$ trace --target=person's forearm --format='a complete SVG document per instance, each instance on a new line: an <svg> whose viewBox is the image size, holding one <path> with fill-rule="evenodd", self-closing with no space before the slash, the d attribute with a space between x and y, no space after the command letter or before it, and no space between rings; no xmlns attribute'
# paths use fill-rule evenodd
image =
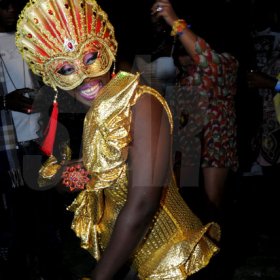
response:
<svg viewBox="0 0 280 280"><path fill-rule="evenodd" d="M127 207L124 207L120 213L115 225L115 227L109 243L101 259L94 270L92 276L92 280L108 280L113 278L113 277L118 271L129 259L135 249L141 241L145 235L148 229L152 219L155 211L147 211L146 213L140 209L133 211Z"/></svg>
<svg viewBox="0 0 280 280"><path fill-rule="evenodd" d="M170 26L172 29L172 33L174 32L173 36L177 36L180 41L187 52L192 58L194 58L196 54L195 47L197 40L197 35L189 29L187 23L186 24L185 28L178 34L176 31L176 23L181 20L176 16L167 22ZM185 21L183 20L182 20L183 22Z"/></svg>
<svg viewBox="0 0 280 280"><path fill-rule="evenodd" d="M248 84L249 88L258 89L269 89L274 94L276 94L277 90L277 82L278 82L277 78L274 77L263 72L260 72L251 70L247 75L248 80Z"/></svg>
<svg viewBox="0 0 280 280"><path fill-rule="evenodd" d="M187 26L183 31L178 37L184 47L190 56L194 59L197 54L195 48L198 37L195 33L193 33Z"/></svg>
<svg viewBox="0 0 280 280"><path fill-rule="evenodd" d="M197 40L197 35L192 32L188 27L184 20L179 19L170 2L166 0L157 0L153 6L152 9L152 14L156 14L156 17L162 17L165 21L171 28L172 29L171 34L173 36L178 36L179 39L184 47L191 57L195 57L195 44ZM157 9L160 8L159 10Z"/></svg>
<svg viewBox="0 0 280 280"><path fill-rule="evenodd" d="M276 92L276 86L278 81L279 80L274 77L269 75L268 75L264 73L261 74L263 75L265 80L264 83L264 88L266 88L271 89L271 90Z"/></svg>

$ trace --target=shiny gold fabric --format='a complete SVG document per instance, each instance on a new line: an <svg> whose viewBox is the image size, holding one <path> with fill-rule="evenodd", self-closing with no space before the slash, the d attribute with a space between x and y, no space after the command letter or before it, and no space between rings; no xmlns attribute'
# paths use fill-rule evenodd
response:
<svg viewBox="0 0 280 280"><path fill-rule="evenodd" d="M65 162L66 161L70 160L72 155L72 152L68 144L66 144L61 147L61 159L59 160L53 155L50 156L44 163L40 169L39 172L38 180L37 180L39 188L42 188L50 185L54 185L56 184L58 179L56 176L61 167Z"/></svg>
<svg viewBox="0 0 280 280"><path fill-rule="evenodd" d="M109 241L117 216L126 202L127 190L127 150L131 140L130 128L131 122L131 109L141 95L150 94L157 98L163 105L168 115L172 129L172 118L168 107L165 101L158 92L148 87L139 85L139 76L120 72L103 90L92 106L85 119L83 141L83 158L85 166L94 178L94 183L89 183L86 190L81 193L68 209L75 212L72 228L81 239L81 244L98 260ZM213 223L203 226L196 216L192 213L179 194L174 178L172 177L168 186L164 191L159 209L146 236L132 258L133 265L140 278L157 280L168 279L185 279L190 275L207 265L212 255L219 250L214 243L220 239L220 231L218 225Z"/></svg>

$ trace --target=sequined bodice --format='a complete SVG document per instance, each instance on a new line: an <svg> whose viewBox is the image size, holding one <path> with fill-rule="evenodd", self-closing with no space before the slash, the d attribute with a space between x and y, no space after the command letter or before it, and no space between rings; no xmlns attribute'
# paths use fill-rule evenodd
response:
<svg viewBox="0 0 280 280"><path fill-rule="evenodd" d="M72 228L81 239L81 243L97 260L101 256L109 241L117 216L126 202L127 192L127 167L128 145L132 142L130 130L132 107L143 94L151 94L160 101L167 113L172 131L172 117L166 102L158 92L146 86L139 85L139 76L121 72L104 88L102 92L92 106L85 119L83 139L83 158L84 164L93 177L86 190L80 193L69 209L75 212ZM215 244L209 239L203 236L209 231L214 239L219 239L219 227L213 223L203 226L198 218L194 215L180 196L172 175L168 184L164 189L159 209L155 216L148 232L132 258L133 265L141 279L183 279L205 265L210 257L218 250ZM170 278L164 278L167 274Z"/></svg>

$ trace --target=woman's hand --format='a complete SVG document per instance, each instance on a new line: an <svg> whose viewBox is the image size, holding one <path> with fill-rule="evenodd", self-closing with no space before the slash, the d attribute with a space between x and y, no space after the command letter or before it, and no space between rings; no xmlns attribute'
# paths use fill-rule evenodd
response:
<svg viewBox="0 0 280 280"><path fill-rule="evenodd" d="M33 99L26 96L24 95L27 94L30 92L34 92L34 90L29 88L23 88L21 89L17 89L14 91L10 93L5 96L5 104L4 109L16 111L29 114L32 113L32 109Z"/></svg>
<svg viewBox="0 0 280 280"><path fill-rule="evenodd" d="M178 17L175 12L172 6L168 0L159 0L155 2L152 7L151 10L152 15L153 15L159 18L160 17L161 17L165 20L168 25L172 27L173 23L178 19Z"/></svg>
<svg viewBox="0 0 280 280"><path fill-rule="evenodd" d="M182 30L179 30L178 27L176 29L176 22L178 23L179 18L178 17L172 6L169 1L170 0L157 0L153 5L151 9L152 13L156 18L163 18L167 24L171 27L172 31L171 34L174 35L178 35L178 32L180 31L180 34L179 39L186 51L191 57L193 59L194 59L196 55L195 44L197 41L197 35L189 29L186 22L182 18L181 21L183 22L181 26L180 27ZM175 30L172 29L175 27Z"/></svg>

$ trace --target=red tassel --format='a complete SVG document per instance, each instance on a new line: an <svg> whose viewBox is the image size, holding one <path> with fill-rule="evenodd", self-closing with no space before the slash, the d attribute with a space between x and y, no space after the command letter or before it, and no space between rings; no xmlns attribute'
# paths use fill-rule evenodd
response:
<svg viewBox="0 0 280 280"><path fill-rule="evenodd" d="M56 98L53 103L53 107L49 122L47 127L44 132L45 138L41 146L41 150L47 155L49 156L52 155L53 151L54 141L55 141L57 125L58 115L58 104L56 100Z"/></svg>

